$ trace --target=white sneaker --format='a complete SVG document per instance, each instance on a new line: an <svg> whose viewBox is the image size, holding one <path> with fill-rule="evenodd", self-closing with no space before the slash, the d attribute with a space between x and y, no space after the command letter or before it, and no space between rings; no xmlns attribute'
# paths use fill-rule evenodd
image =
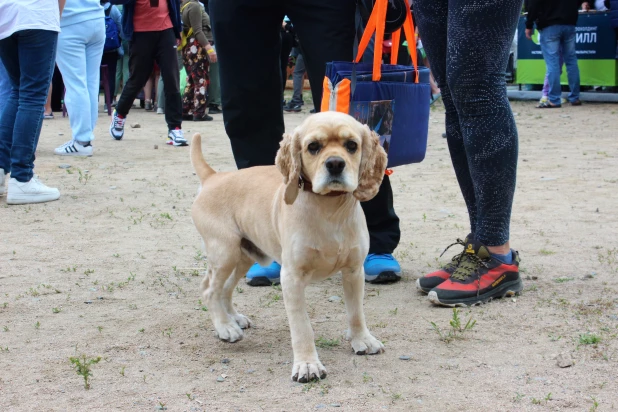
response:
<svg viewBox="0 0 618 412"><path fill-rule="evenodd" d="M109 128L110 134L114 139L119 140L123 139L124 131L124 127L126 118L122 118L118 115L115 109L112 115L112 121Z"/></svg>
<svg viewBox="0 0 618 412"><path fill-rule="evenodd" d="M163 108L157 108L157 109L156 113L159 114L165 114L165 112Z"/></svg>
<svg viewBox="0 0 618 412"><path fill-rule="evenodd" d="M34 176L30 181L25 183L19 182L12 177L9 181L7 195L7 204L20 204L41 203L51 201L58 200L60 196L58 189L45 186L42 182L39 181L37 176Z"/></svg>
<svg viewBox="0 0 618 412"><path fill-rule="evenodd" d="M60 146L54 150L54 154L62 156L86 156L88 157L93 155L93 146L89 143L85 146L74 140L71 140Z"/></svg>
<svg viewBox="0 0 618 412"><path fill-rule="evenodd" d="M185 138L184 139L183 131L180 129L176 129L174 130L170 130L168 133L168 139L167 143L168 145L179 146L187 146L188 144Z"/></svg>
<svg viewBox="0 0 618 412"><path fill-rule="evenodd" d="M547 103L548 101L548 96L542 96L540 100L539 99L539 103Z"/></svg>
<svg viewBox="0 0 618 412"><path fill-rule="evenodd" d="M4 169L0 168L0 195L3 195L5 191L5 179L6 175L4 171Z"/></svg>

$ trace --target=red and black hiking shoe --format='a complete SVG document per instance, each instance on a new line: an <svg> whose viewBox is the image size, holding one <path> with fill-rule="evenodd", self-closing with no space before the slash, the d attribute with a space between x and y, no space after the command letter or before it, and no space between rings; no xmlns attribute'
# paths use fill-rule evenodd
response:
<svg viewBox="0 0 618 412"><path fill-rule="evenodd" d="M513 258L512 264L506 264L492 257L486 247L479 242L470 241L467 245L464 252L467 257L461 259L458 266L449 279L443 282L429 292L428 298L434 304L451 307L466 307L488 302L494 298L516 295L524 288L519 273L519 254L512 250Z"/></svg>
<svg viewBox="0 0 618 412"><path fill-rule="evenodd" d="M467 259L467 255L465 252L465 248L469 241L474 241L471 233L463 240L459 239L454 243L448 246L444 251L441 256L451 247L458 244L464 247L463 251L457 255L453 256L452 260L440 269L431 273L425 275L417 280L416 283L417 289L425 293L429 293L433 289L449 278L454 273L462 259Z"/></svg>

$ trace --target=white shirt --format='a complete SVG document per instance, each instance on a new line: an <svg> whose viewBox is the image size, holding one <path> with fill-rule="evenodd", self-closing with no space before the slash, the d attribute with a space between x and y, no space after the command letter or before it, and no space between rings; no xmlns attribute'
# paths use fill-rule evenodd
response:
<svg viewBox="0 0 618 412"><path fill-rule="evenodd" d="M0 0L0 40L8 37L18 31L34 29L60 32L58 0Z"/></svg>

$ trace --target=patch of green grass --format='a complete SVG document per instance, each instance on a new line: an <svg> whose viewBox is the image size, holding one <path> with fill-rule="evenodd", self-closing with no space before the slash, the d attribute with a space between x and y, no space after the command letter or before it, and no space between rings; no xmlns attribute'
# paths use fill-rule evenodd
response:
<svg viewBox="0 0 618 412"><path fill-rule="evenodd" d="M339 339L328 339L323 337L319 337L315 342L317 347L322 348L330 348L335 347L340 345L340 343Z"/></svg>
<svg viewBox="0 0 618 412"><path fill-rule="evenodd" d="M602 340L599 336L592 333L588 333L584 334L579 335L579 343L582 345L593 345L597 344Z"/></svg>
<svg viewBox="0 0 618 412"><path fill-rule="evenodd" d="M571 277L560 277L553 280L557 283L563 283L567 282L572 281L575 279Z"/></svg>
<svg viewBox="0 0 618 412"><path fill-rule="evenodd" d="M547 255L545 256L553 255L557 252L555 252L547 249L542 248L539 252L542 255Z"/></svg>

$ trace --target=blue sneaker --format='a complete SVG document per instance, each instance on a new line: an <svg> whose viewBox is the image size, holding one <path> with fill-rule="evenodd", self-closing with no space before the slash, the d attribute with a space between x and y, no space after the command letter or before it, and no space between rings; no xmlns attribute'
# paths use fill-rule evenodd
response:
<svg viewBox="0 0 618 412"><path fill-rule="evenodd" d="M280 282L280 277L281 265L276 262L272 262L268 267L264 267L256 263L251 267L247 273L246 278L246 283L251 286L269 286L281 283Z"/></svg>
<svg viewBox="0 0 618 412"><path fill-rule="evenodd" d="M398 282L401 278L400 274L401 270L400 266L396 259L390 254L369 254L365 260L364 264L365 278L366 281L373 284L389 283Z"/></svg>

